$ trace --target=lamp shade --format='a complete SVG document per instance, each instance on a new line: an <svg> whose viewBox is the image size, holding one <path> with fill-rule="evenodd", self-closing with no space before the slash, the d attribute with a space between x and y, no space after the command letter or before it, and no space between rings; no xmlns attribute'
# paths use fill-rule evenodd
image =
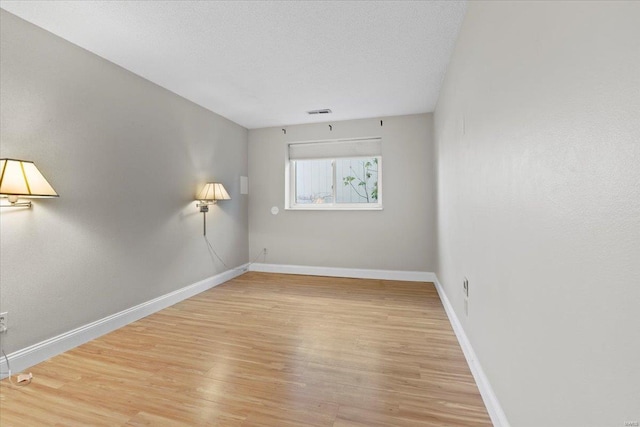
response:
<svg viewBox="0 0 640 427"><path fill-rule="evenodd" d="M195 200L205 201L230 200L231 198L227 191L221 183L207 183L197 195Z"/></svg>
<svg viewBox="0 0 640 427"><path fill-rule="evenodd" d="M13 197L17 196L31 198L60 197L57 193L40 172L33 162L29 161L4 158L0 160L0 197Z"/></svg>

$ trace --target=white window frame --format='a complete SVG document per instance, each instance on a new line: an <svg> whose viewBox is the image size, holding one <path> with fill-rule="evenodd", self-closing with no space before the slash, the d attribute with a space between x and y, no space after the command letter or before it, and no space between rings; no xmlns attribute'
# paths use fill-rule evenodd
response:
<svg viewBox="0 0 640 427"><path fill-rule="evenodd" d="M285 210L366 210L371 211L383 209L382 198L383 193L382 188L382 155L357 155L345 157L314 157L314 160L331 160L333 180L332 185L333 203L323 203L319 204L309 203L300 204L296 202L296 170L295 163L299 160L289 159L289 144L287 144L286 162L285 171ZM378 161L378 198L376 203L336 203L336 194L337 182L335 161L340 158L345 159L370 158L376 158ZM344 141L356 141L369 138L357 138L359 139L347 140L317 141L311 141L308 143L328 143ZM308 159L300 159L303 161Z"/></svg>

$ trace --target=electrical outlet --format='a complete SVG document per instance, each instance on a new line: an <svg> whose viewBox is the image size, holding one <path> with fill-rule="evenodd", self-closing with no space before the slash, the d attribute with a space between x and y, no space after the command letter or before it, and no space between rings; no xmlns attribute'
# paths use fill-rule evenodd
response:
<svg viewBox="0 0 640 427"><path fill-rule="evenodd" d="M0 333L6 332L8 328L8 312L2 312L4 313L0 313Z"/></svg>

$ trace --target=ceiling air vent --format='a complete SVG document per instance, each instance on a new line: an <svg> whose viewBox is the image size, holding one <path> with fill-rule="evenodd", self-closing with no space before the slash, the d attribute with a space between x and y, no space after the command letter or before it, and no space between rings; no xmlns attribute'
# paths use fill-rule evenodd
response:
<svg viewBox="0 0 640 427"><path fill-rule="evenodd" d="M321 109L317 110L314 110L306 112L310 115L326 114L330 114L332 111L329 109Z"/></svg>

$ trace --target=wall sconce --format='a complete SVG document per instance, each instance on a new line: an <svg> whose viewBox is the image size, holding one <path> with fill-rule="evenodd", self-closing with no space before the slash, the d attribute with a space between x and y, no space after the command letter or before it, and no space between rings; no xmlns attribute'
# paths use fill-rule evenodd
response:
<svg viewBox="0 0 640 427"><path fill-rule="evenodd" d="M206 214L209 210L209 205L215 204L219 200L230 200L231 198L222 183L206 183L200 192L196 195L196 200L201 201L197 205L203 214L204 234L206 237Z"/></svg>
<svg viewBox="0 0 640 427"><path fill-rule="evenodd" d="M43 198L60 197L40 172L33 162L29 161L4 158L0 160L0 197L8 198L10 205L0 205L3 207L31 207L31 201L23 202L18 202L18 197L27 198Z"/></svg>

